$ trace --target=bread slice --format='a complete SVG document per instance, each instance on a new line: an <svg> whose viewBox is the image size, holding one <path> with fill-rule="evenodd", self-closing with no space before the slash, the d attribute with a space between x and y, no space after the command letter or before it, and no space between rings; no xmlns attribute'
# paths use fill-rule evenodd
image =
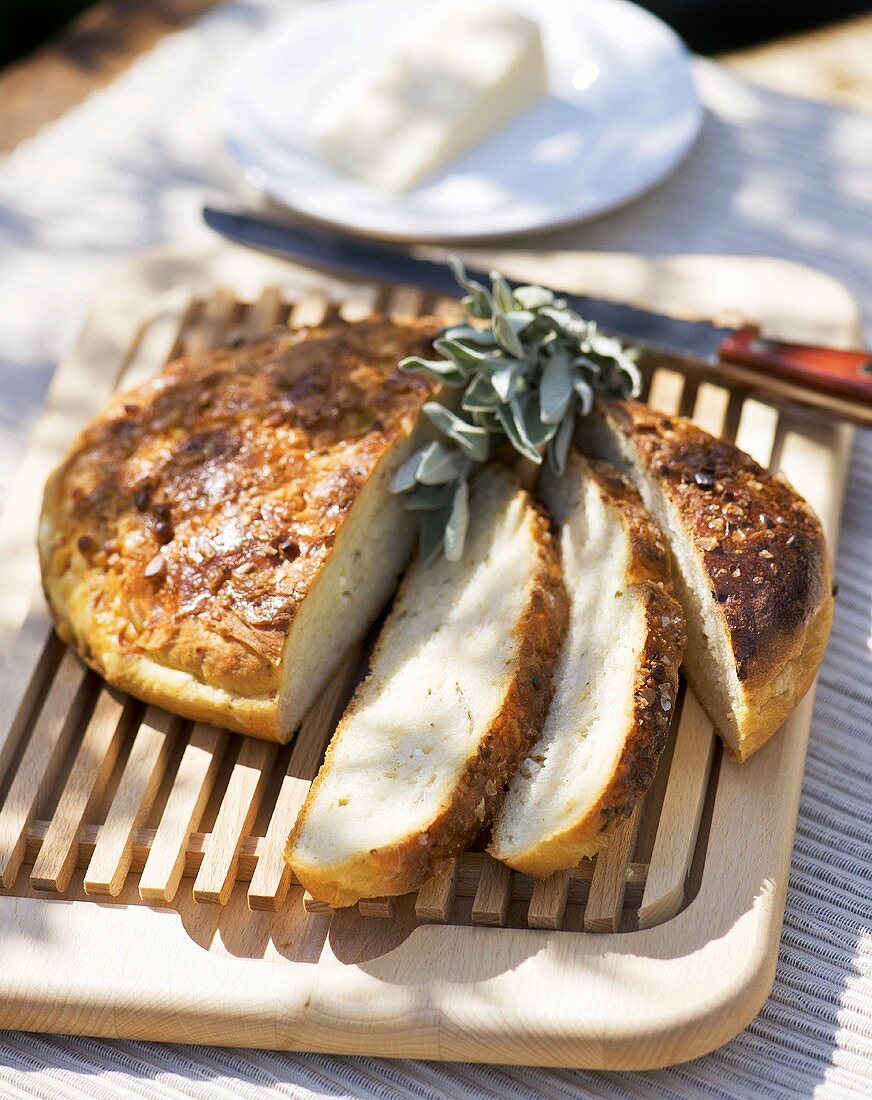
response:
<svg viewBox="0 0 872 1100"><path fill-rule="evenodd" d="M574 865L607 846L618 824L627 817L653 780L672 717L685 638L682 612L672 593L668 550L633 486L611 467L571 454L562 479L544 470L538 491L559 530L564 582L571 599L570 625L555 672L555 692L542 734L518 769L493 828L490 852L498 859L537 878Z"/></svg>
<svg viewBox="0 0 872 1100"><path fill-rule="evenodd" d="M519 762L542 727L551 693L551 672L566 628L567 602L547 524L513 474L498 465L484 470L471 482L470 524L463 560L452 564L441 557L427 566L415 561L406 576L374 650L370 671L341 720L290 837L285 856L301 883L317 898L336 906L349 906L361 898L402 894L418 887L449 858L464 850L490 818Z"/></svg>
<svg viewBox="0 0 872 1100"><path fill-rule="evenodd" d="M111 684L184 716L273 740L287 741L348 646L365 631L390 597L413 549L417 520L388 489L395 469L418 443L420 408L434 391L430 381L401 373L396 365L405 355L426 354L439 327L434 318L402 324L376 317L355 323L333 322L309 331L281 329L265 338L173 362L159 378L114 400L83 432L47 485L38 535L44 586L60 634Z"/></svg>
<svg viewBox="0 0 872 1100"><path fill-rule="evenodd" d="M776 732L812 684L825 649L833 613L831 570L821 524L809 506L781 476L765 470L738 448L699 429L687 419L663 416L638 403L606 402L582 424L581 441L591 452L619 464L631 477L668 540L674 564L676 592L686 615L688 640L684 668L691 686L736 760L745 761Z"/></svg>

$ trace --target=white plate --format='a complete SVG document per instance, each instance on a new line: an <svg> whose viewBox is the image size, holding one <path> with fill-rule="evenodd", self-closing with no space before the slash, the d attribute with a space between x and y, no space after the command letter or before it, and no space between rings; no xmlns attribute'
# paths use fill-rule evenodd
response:
<svg viewBox="0 0 872 1100"><path fill-rule="evenodd" d="M223 130L227 146L252 183L280 202L309 217L361 234L404 240L454 240L531 232L596 216L644 192L676 167L691 145L701 125L702 109L694 89L686 51L679 38L653 15L623 0L509 0L540 23L549 69L549 95L419 188L398 197L381 194L331 169L310 148L312 122L348 76L397 46L430 6L427 0L340 0L298 16L264 39L246 55L229 80L224 103Z"/></svg>

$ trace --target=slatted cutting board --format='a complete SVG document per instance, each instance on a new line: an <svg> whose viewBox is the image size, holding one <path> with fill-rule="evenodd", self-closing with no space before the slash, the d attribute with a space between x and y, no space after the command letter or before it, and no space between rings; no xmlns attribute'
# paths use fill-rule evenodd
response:
<svg viewBox="0 0 872 1100"><path fill-rule="evenodd" d="M724 757L697 700L685 687L654 787L600 858L537 884L474 850L407 898L371 900L335 914L302 893L280 858L284 842L342 708L365 668L366 642L348 656L288 747L247 739L140 704L108 688L54 637L36 581L32 534L42 480L82 421L118 386L127 387L154 375L168 358L287 324L315 323L332 310L353 319L375 307L402 315L458 308L408 290L335 284L224 246L216 251L165 251L138 263L99 298L75 352L61 368L0 533L6 569L0 637L7 648L0 688L0 943L0 1025L98 1034L369 1053L588 1066L652 1066L697 1055L730 1037L754 1015L771 985L811 709L807 698L776 739L741 769ZM663 361L646 364L647 399L662 411L687 413L788 475L817 508L835 545L849 433L839 425L683 374ZM676 260L670 269L634 257L578 257L582 289L619 292L625 277L646 268L653 280L652 305L684 307L721 292L723 305L748 312L741 295L756 303L755 320L798 318L788 334L847 341L856 338L856 310L841 290L815 273L766 261ZM542 259L514 256L501 264L547 279Z"/></svg>

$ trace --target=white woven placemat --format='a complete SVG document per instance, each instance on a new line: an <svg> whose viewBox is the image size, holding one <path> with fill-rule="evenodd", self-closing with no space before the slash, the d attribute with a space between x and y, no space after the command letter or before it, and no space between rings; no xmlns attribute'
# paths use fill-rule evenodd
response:
<svg viewBox="0 0 872 1100"><path fill-rule="evenodd" d="M728 1046L691 1064L655 1072L616 1074L341 1058L0 1033L0 1097L400 1097L439 1098L712 1097L872 1097L872 435L860 432L852 464L837 571L840 588L834 629L819 688L776 984L770 1000L754 1024ZM124 259L154 243L195 234L204 195L220 199L236 187L236 177L214 138L213 115L222 77L247 42L294 6L288 0L249 0L228 5L160 45L115 82L0 162L0 494L6 492L55 362L68 347L94 288ZM700 67L700 84L711 112L699 143L681 172L645 200L570 235L572 246L619 250L725 252L775 255L816 265L839 278L855 293L872 321L872 119L755 89L710 66ZM566 232L551 237L552 248L567 247Z"/></svg>

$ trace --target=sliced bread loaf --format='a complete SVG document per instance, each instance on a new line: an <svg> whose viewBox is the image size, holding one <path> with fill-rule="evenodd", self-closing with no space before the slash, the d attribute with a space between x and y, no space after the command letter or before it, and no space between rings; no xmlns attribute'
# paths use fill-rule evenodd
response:
<svg viewBox="0 0 872 1100"><path fill-rule="evenodd" d="M541 729L550 699L552 669L566 628L567 600L547 522L509 471L497 466L486 469L471 482L469 528L463 560L453 564L441 558L426 566L416 561L407 573L376 645L369 672L343 716L289 839L286 857L297 877L314 896L335 906L353 905L359 898L400 894L414 889L439 869L440 863L463 850L493 815L518 764Z"/></svg>
<svg viewBox="0 0 872 1100"><path fill-rule="evenodd" d="M744 761L776 732L813 682L827 642L833 611L831 572L823 532L812 510L783 477L765 470L738 448L705 432L686 419L664 416L634 402L607 402L581 424L581 445L597 456L610 459L630 475L668 540L675 568L676 593L686 613L688 641L683 668L703 707L737 760Z"/></svg>
<svg viewBox="0 0 872 1100"><path fill-rule="evenodd" d="M555 674L555 692L543 732L516 774L494 826L490 850L495 857L537 878L574 865L602 849L651 783L666 740L676 696L678 672L684 645L683 614L672 594L668 550L634 488L611 467L571 453L565 475L559 479L546 470L540 480L540 494L559 530L564 583L571 598L570 624Z"/></svg>

